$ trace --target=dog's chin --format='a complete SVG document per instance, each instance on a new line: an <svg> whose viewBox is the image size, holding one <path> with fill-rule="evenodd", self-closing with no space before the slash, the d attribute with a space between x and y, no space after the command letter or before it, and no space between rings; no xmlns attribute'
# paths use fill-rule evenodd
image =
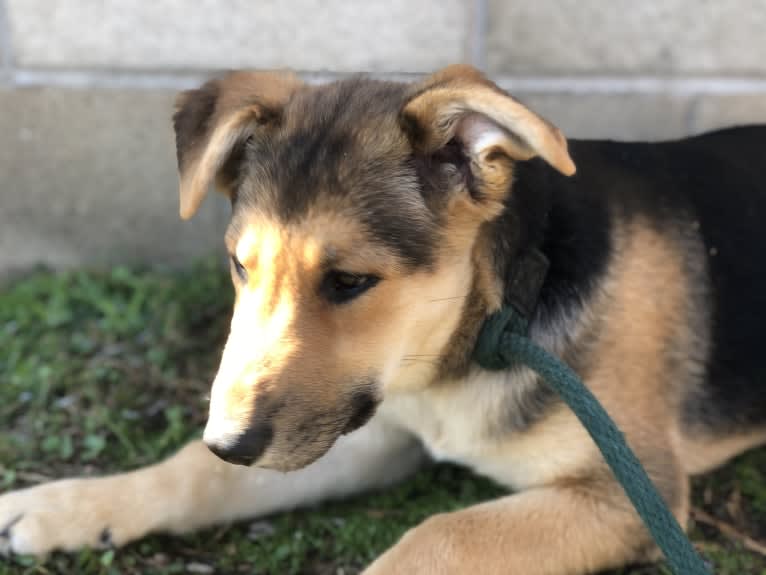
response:
<svg viewBox="0 0 766 575"><path fill-rule="evenodd" d="M374 414L379 403L369 395L358 398L354 403L352 412L345 423L336 433L328 434L313 438L311 442L305 442L283 446L278 437L269 449L254 463L255 467L263 468L283 472L294 471L306 467L326 454L340 436L348 434L360 428L367 423Z"/></svg>
<svg viewBox="0 0 766 575"><path fill-rule="evenodd" d="M287 472L299 470L309 465L319 459L328 452L339 435L325 445L321 445L318 449L308 449L305 444L293 449L288 449L284 451L278 450L269 450L253 464L256 467L282 472Z"/></svg>

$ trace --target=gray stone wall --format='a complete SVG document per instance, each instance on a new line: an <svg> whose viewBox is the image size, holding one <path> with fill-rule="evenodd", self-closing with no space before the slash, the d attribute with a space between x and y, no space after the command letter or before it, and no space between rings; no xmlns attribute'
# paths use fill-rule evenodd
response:
<svg viewBox="0 0 766 575"><path fill-rule="evenodd" d="M330 80L352 72L366 72L382 77L409 79L453 62L469 62L487 71L495 80L574 137L653 139L675 137L729 124L766 121L766 0L395 0L377 1L323 0L0 0L0 276L43 263L57 268L131 262L182 264L220 249L227 208L221 199L209 200L193 222L182 223L177 219L175 162L170 119L174 94L223 69L291 67L314 81Z"/></svg>

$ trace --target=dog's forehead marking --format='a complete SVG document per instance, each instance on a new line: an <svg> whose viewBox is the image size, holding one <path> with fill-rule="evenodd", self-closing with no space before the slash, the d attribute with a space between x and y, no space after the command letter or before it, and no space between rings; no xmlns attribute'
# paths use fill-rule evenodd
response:
<svg viewBox="0 0 766 575"><path fill-rule="evenodd" d="M298 92L286 106L280 127L249 145L245 156L246 162L237 195L235 210L252 208L265 212L285 226L314 217L312 212L320 211L342 215L365 227L370 236L398 253L413 268L433 263L437 232L436 218L424 202L409 140L400 127L398 114L402 99L402 86L358 79Z"/></svg>
<svg viewBox="0 0 766 575"><path fill-rule="evenodd" d="M273 261L277 256L282 247L284 239L279 229L273 226L265 224L259 225L247 226L236 241L234 251L237 259L245 265L252 265L255 258L260 265L265 265Z"/></svg>
<svg viewBox="0 0 766 575"><path fill-rule="evenodd" d="M259 281L264 281L263 276L296 276L311 277L334 268L340 268L346 271L363 273L396 274L401 270L401 262L398 253L372 235L355 219L339 213L315 212L299 221L285 224L278 220L255 216L249 218L240 216L227 232L227 243L237 259L259 276Z"/></svg>

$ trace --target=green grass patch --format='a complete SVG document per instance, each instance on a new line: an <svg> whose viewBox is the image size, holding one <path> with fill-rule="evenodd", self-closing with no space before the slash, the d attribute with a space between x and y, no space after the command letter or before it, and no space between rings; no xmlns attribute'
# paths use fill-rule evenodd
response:
<svg viewBox="0 0 766 575"><path fill-rule="evenodd" d="M209 385L216 368L229 320L232 295L227 275L212 261L182 272L149 272L118 268L108 272L38 273L0 289L0 492L70 475L89 475L131 469L157 461L199 433L204 423ZM115 551L83 551L75 555L55 554L43 562L28 558L0 559L0 575L67 573L85 574L258 573L288 573L353 574L409 529L433 513L456 509L497 496L504 491L488 481L453 466L433 466L393 489L311 509L212 529L183 537L154 536ZM766 450L759 450L738 459L723 469L694 483L694 505L757 541L766 538ZM726 538L716 528L700 524L692 527L693 538L721 575L766 575L766 558L744 548L740 540ZM621 571L625 575L657 575L669 572L660 565Z"/></svg>

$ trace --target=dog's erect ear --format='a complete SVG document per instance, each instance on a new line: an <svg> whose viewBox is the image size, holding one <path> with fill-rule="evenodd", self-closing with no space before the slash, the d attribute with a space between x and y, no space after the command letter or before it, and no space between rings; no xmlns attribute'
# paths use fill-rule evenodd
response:
<svg viewBox="0 0 766 575"><path fill-rule="evenodd" d="M402 110L403 123L416 149L425 154L435 153L452 141L458 142L474 168L492 171L492 164L502 157L514 160L526 160L538 155L564 175L574 175L575 166L568 152L566 139L559 130L512 98L477 70L467 65L454 65L439 71L413 87L413 92Z"/></svg>
<svg viewBox="0 0 766 575"><path fill-rule="evenodd" d="M180 177L180 216L184 219L190 219L197 210L214 179L223 192L230 194L225 176L225 167L240 146L251 136L268 129L268 124L277 120L284 105L294 91L303 84L294 74L283 72L233 72L219 79L209 81L200 88L180 93L176 103L176 110L173 120L176 138L177 158Z"/></svg>

